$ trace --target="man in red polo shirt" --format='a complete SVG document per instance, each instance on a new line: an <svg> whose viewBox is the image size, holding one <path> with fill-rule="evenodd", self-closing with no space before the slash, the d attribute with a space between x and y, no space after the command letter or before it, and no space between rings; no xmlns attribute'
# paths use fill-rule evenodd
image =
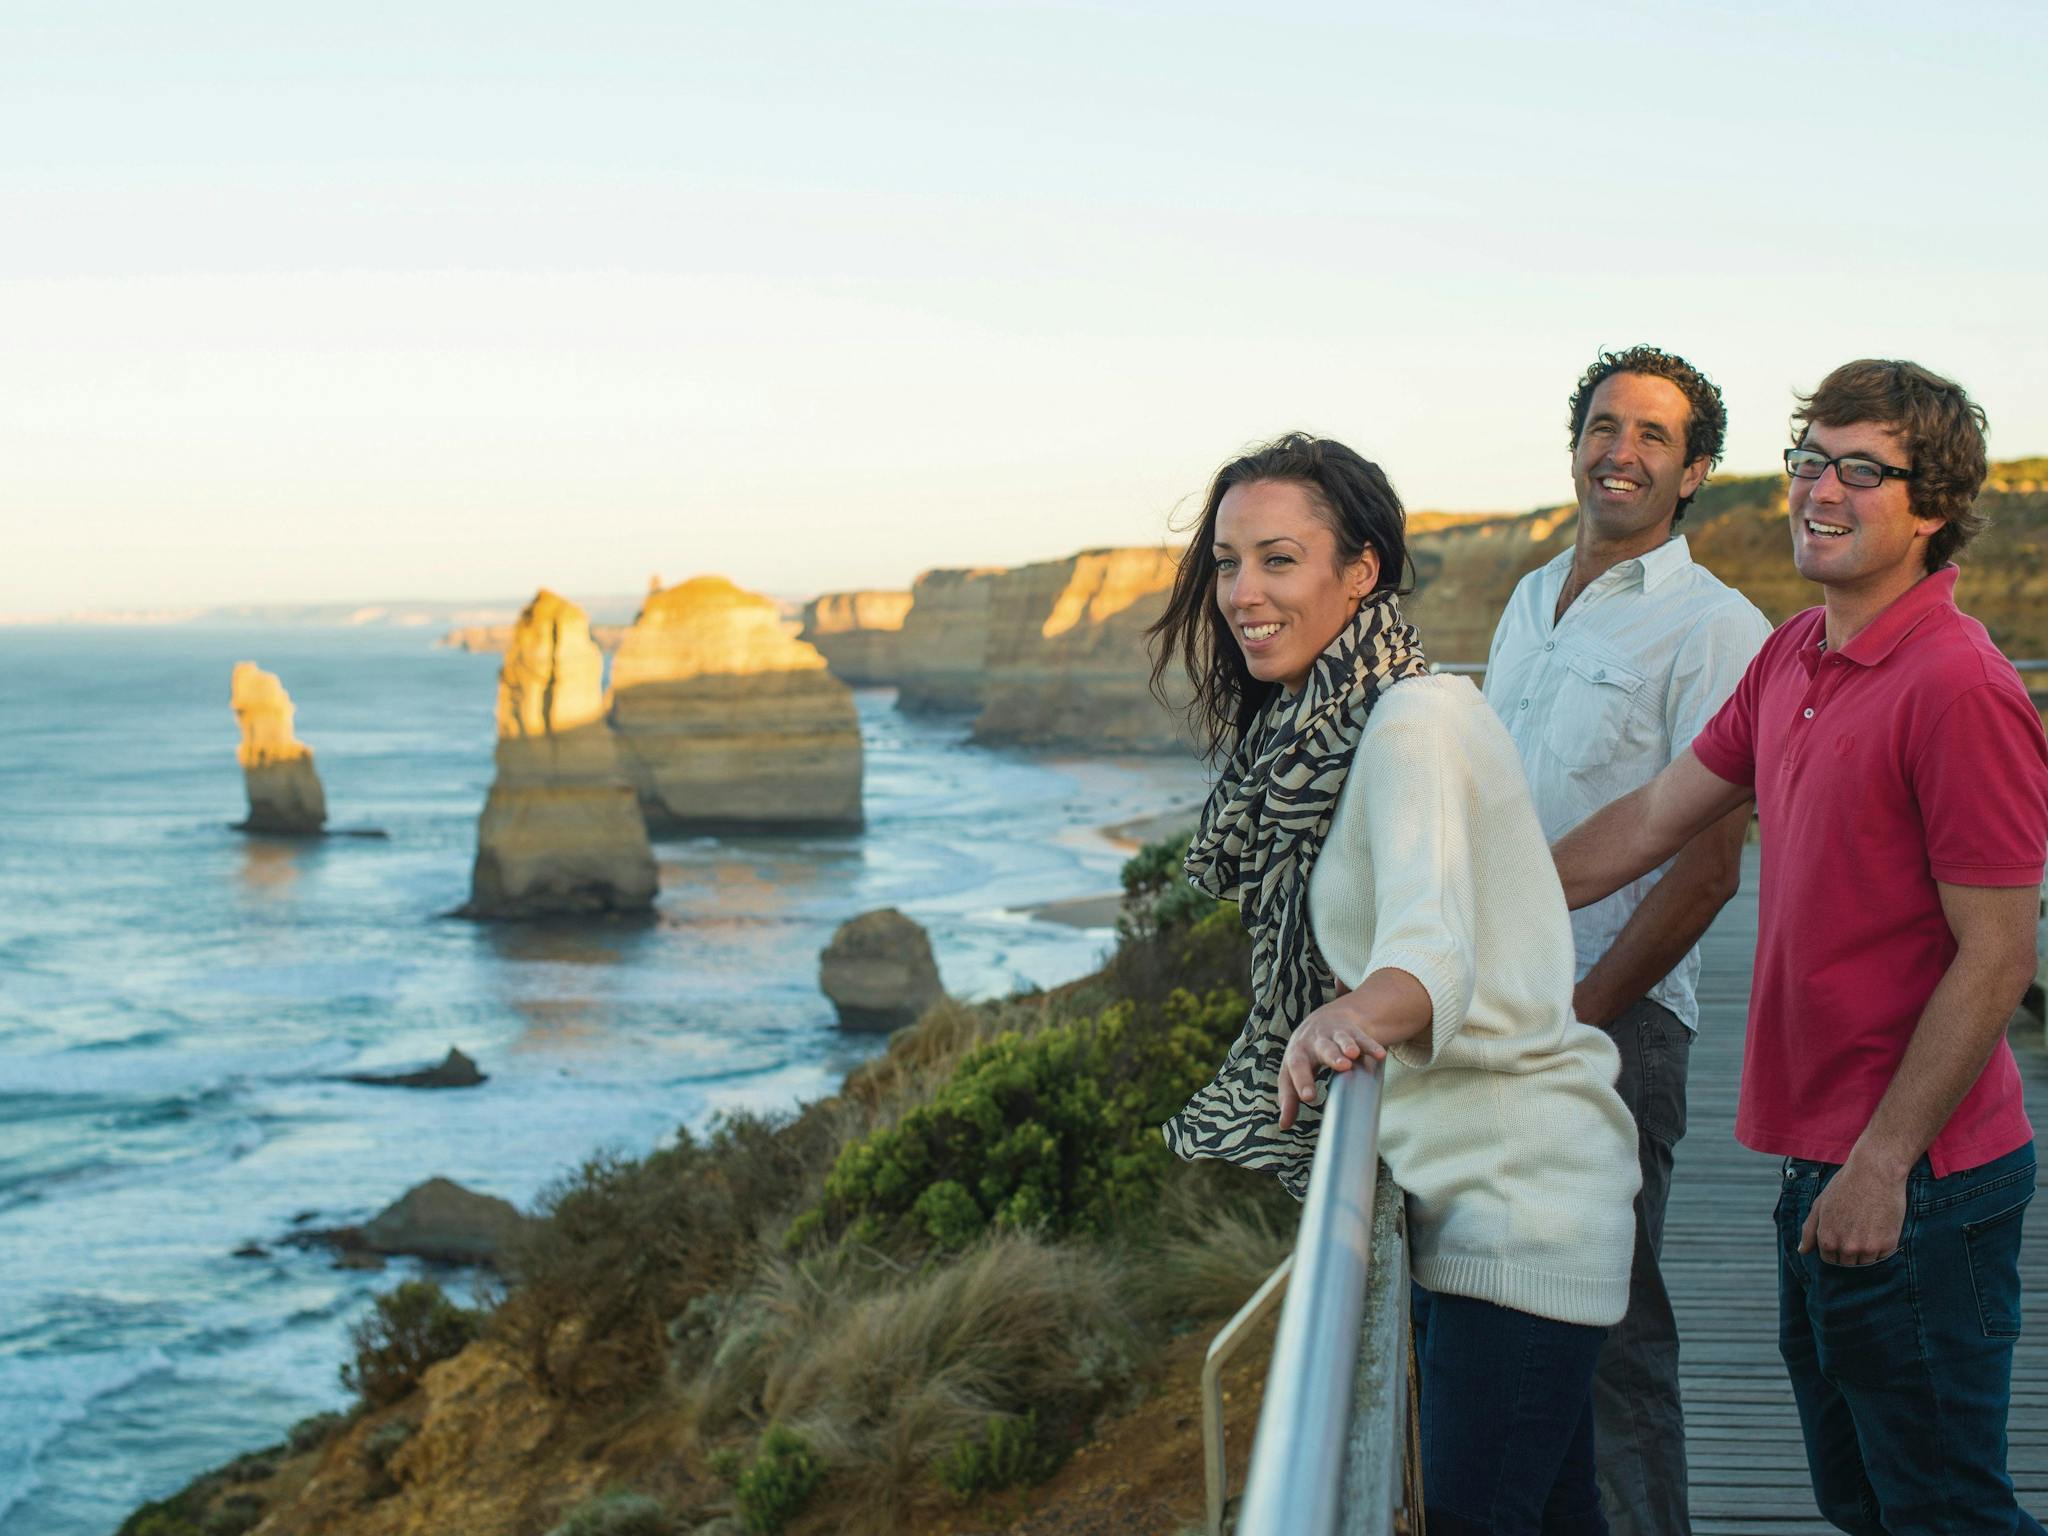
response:
<svg viewBox="0 0 2048 1536"><path fill-rule="evenodd" d="M2033 1135L2004 1026L2034 974L2035 905L2048 849L2048 742L2016 671L1954 601L1955 557L1985 522L1972 506L1986 471L1982 413L1958 386L1911 363L1864 360L1834 370L1795 415L1788 517L1796 566L1826 597L1776 630L1693 746L1643 788L1591 816L1553 848L1570 906L1583 907L1660 863L1716 819L1754 798L1764 838L1759 934L1737 1132L1742 1144L1786 1158L1778 1210L1780 1333L1820 1512L1845 1531L1893 1536L1924 1532L2042 1532L2017 1504L2005 1466L2012 1345L2019 1332L2019 1236L2034 1183Z"/></svg>

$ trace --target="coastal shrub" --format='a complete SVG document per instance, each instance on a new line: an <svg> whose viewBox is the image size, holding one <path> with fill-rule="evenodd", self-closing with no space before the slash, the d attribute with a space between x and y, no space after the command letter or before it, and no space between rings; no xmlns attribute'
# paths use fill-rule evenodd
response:
<svg viewBox="0 0 2048 1536"><path fill-rule="evenodd" d="M682 1390L701 1430L753 1418L797 1426L830 1471L842 1503L877 1533L899 1530L911 1502L938 1496L935 1465L956 1446L983 1434L991 1418L1035 1413L1039 1441L1047 1447L1070 1446L1101 1407L1125 1392L1136 1375L1139 1341L1131 1321L1129 1273L1117 1255L1096 1245L1050 1243L1032 1234L998 1234L945 1262L907 1269L851 1244L767 1260L756 1286L742 1299L715 1355Z"/></svg>
<svg viewBox="0 0 2048 1536"><path fill-rule="evenodd" d="M409 1280L376 1299L370 1313L351 1330L352 1358L341 1366L341 1381L372 1407L386 1406L408 1395L428 1366L457 1354L478 1335L479 1315L452 1302L436 1283L428 1280Z"/></svg>
<svg viewBox="0 0 2048 1536"><path fill-rule="evenodd" d="M758 1456L737 1481L735 1496L746 1532L774 1536L796 1514L824 1480L824 1469L804 1439L793 1431L777 1424L765 1433Z"/></svg>
<svg viewBox="0 0 2048 1536"><path fill-rule="evenodd" d="M675 1144L640 1160L600 1154L543 1196L543 1220L533 1223L509 1256L517 1287L493 1317L493 1331L509 1342L535 1384L550 1394L579 1400L640 1390L657 1381L670 1344L669 1327L698 1298L732 1289L742 1281L762 1230L815 1197L820 1169L828 1164L839 1138L832 1114L812 1111L791 1123L743 1114L723 1119L703 1140L680 1131Z"/></svg>
<svg viewBox="0 0 2048 1536"><path fill-rule="evenodd" d="M394 1418L376 1426L364 1436L361 1446L362 1459L377 1473L385 1472L391 1457L413 1437L418 1427L415 1422L402 1418Z"/></svg>
<svg viewBox="0 0 2048 1536"><path fill-rule="evenodd" d="M248 1493L236 1493L223 1498L208 1515L202 1528L205 1536L244 1536L262 1520L267 1507L262 1499Z"/></svg>
<svg viewBox="0 0 2048 1536"><path fill-rule="evenodd" d="M1152 939L1171 930L1188 928L1223 904L1189 883L1183 869L1193 830L1181 836L1146 844L1122 866L1121 879L1124 895L1117 927L1121 941Z"/></svg>
<svg viewBox="0 0 2048 1536"><path fill-rule="evenodd" d="M145 1503L130 1515L118 1529L116 1536L206 1536L198 1521L201 1517L200 1501L192 1497L192 1490L187 1489L170 1499Z"/></svg>
<svg viewBox="0 0 2048 1536"><path fill-rule="evenodd" d="M1154 1199L1170 1160L1156 1128L1210 1077L1246 1012L1242 995L1219 989L1202 998L1177 990L1155 1008L1115 1003L1093 1017L1043 1029L1030 1039L1007 1034L970 1053L927 1103L844 1148L827 1179L819 1227L866 1242L903 1238L959 1250L991 1228L1101 1235Z"/></svg>
<svg viewBox="0 0 2048 1536"><path fill-rule="evenodd" d="M656 1498L628 1490L614 1489L579 1504L566 1519L551 1530L548 1536L671 1536L676 1524L666 1505Z"/></svg>
<svg viewBox="0 0 2048 1536"><path fill-rule="evenodd" d="M349 1422L349 1416L340 1412L323 1412L301 1419L292 1426L287 1435L286 1446L291 1454L305 1454L325 1444Z"/></svg>
<svg viewBox="0 0 2048 1536"><path fill-rule="evenodd" d="M991 1417L977 1435L958 1443L937 1463L939 1481L956 1495L966 1499L982 1492L1042 1481L1058 1469L1064 1459L1060 1447L1047 1443L1040 1433L1037 1412L1033 1409L1020 1416Z"/></svg>

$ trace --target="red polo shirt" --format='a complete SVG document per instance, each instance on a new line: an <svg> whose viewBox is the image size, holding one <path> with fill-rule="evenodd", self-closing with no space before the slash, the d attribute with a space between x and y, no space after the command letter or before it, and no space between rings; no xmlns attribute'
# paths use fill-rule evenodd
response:
<svg viewBox="0 0 2048 1536"><path fill-rule="evenodd" d="M1692 744L1699 761L1720 778L1754 789L1763 838L1758 943L1736 1132L1739 1142L1758 1151L1837 1163L1845 1161L1892 1079L1929 997L1957 953L1936 885L2001 886L2038 885L2048 853L2048 741L2018 675L1978 622L1956 609L1953 565L1922 579L1836 654L1824 650L1824 609L1808 609L1769 637L1729 700ZM2032 1140L2016 1062L2004 1039L1927 1151L1936 1177L1985 1163Z"/></svg>

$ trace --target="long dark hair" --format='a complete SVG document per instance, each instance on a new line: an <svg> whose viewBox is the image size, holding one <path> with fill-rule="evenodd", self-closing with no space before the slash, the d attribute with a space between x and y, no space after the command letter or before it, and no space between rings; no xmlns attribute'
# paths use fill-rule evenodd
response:
<svg viewBox="0 0 2048 1536"><path fill-rule="evenodd" d="M1150 688L1160 703L1174 707L1163 680L1176 660L1185 669L1194 694L1184 711L1194 735L1212 760L1229 753L1279 684L1257 680L1247 668L1237 639L1216 601L1215 527L1221 500L1233 487L1265 480L1301 484L1336 536L1338 568L1348 566L1370 546L1378 555L1379 573L1374 592L1410 590L1403 504L1378 466L1339 442L1294 431L1222 465L1212 481L1190 543L1182 557L1166 610L1146 632L1152 659Z"/></svg>

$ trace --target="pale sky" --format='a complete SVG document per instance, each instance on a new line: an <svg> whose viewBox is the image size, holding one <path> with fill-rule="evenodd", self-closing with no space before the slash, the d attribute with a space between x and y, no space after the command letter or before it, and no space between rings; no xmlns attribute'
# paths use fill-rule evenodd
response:
<svg viewBox="0 0 2048 1536"><path fill-rule="evenodd" d="M1773 469L1793 391L1854 355L1910 356L1960 378L1990 413L1995 455L2048 452L2041 79L2048 73L2048 10L2036 3L1580 4L858 3L268 3L0 0L0 613L198 604L617 593L710 570L776 593L903 584L928 565L1025 562L1100 544L1157 542L1224 457L1290 426L1336 435L1383 463L1411 508L1519 509L1569 498L1565 401L1596 349L1648 340L1691 356L1727 393L1730 471Z"/></svg>

